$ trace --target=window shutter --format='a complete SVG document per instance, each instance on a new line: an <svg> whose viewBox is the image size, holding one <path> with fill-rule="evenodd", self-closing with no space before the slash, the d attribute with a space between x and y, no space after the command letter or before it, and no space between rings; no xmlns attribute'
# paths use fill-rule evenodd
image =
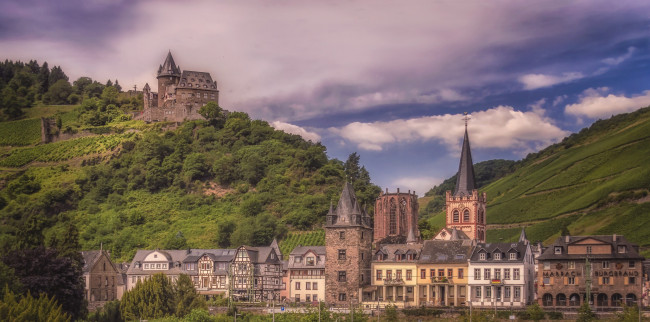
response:
<svg viewBox="0 0 650 322"><path fill-rule="evenodd" d="M603 283L602 277L599 277L598 280L599 285L602 285Z"/></svg>
<svg viewBox="0 0 650 322"><path fill-rule="evenodd" d="M629 283L628 277L624 277L624 285L628 285Z"/></svg>
<svg viewBox="0 0 650 322"><path fill-rule="evenodd" d="M567 277L562 278L564 279L564 285L568 285L568 277Z"/></svg>
<svg viewBox="0 0 650 322"><path fill-rule="evenodd" d="M612 277L611 276L609 285L614 285L614 277Z"/></svg>

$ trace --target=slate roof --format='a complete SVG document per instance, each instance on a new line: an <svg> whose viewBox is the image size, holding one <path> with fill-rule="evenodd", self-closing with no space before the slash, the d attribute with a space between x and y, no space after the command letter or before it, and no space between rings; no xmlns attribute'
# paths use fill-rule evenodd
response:
<svg viewBox="0 0 650 322"><path fill-rule="evenodd" d="M366 211L359 206L354 190L354 189L350 183L346 181L344 184L337 206L335 209L331 206L327 216L326 226L361 226L369 228L373 228L370 224L370 218Z"/></svg>
<svg viewBox="0 0 650 322"><path fill-rule="evenodd" d="M423 264L443 264L466 263L471 254L473 246L473 240L427 240L423 244L419 259L417 262Z"/></svg>
<svg viewBox="0 0 650 322"><path fill-rule="evenodd" d="M92 250L88 251L82 251L81 254L84 260L83 273L86 273L90 271L94 265L96 261L100 258L100 251L98 250Z"/></svg>
<svg viewBox="0 0 650 322"><path fill-rule="evenodd" d="M290 254L291 255L303 255L308 251L310 250L314 252L318 255L326 255L326 246L296 246Z"/></svg>
<svg viewBox="0 0 650 322"><path fill-rule="evenodd" d="M472 190L476 189L474 170L472 161L471 152L467 129L467 125L466 124L463 144L461 154L455 189L453 195L457 197L462 196L469 196L472 194Z"/></svg>
<svg viewBox="0 0 650 322"><path fill-rule="evenodd" d="M187 271L182 263L192 262L196 262L202 255L207 254L218 261L230 262L234 256L236 250L230 249L190 249L186 250L138 250L135 255L126 273L130 275L145 274L153 274L161 272L166 274L173 275L181 274L196 275L198 270ZM147 256L156 251L164 254L167 256L166 260L169 264L169 269L165 270L144 270L143 268L144 260Z"/></svg>
<svg viewBox="0 0 650 322"><path fill-rule="evenodd" d="M180 76L180 80L175 88L180 89L185 88L192 89L196 89L213 91L217 91L217 84L212 79L210 73L206 72L190 71L184 70Z"/></svg>
<svg viewBox="0 0 650 322"><path fill-rule="evenodd" d="M290 254L290 260L286 263L288 263L288 268L295 269L309 268L310 269L324 269L325 265L326 247L324 246L297 246ZM307 265L306 263L305 254L310 251L314 252L319 257L323 259L321 261L315 259L314 265ZM297 256L302 256L301 262L295 262L293 259Z"/></svg>
<svg viewBox="0 0 650 322"><path fill-rule="evenodd" d="M387 244L385 245L380 245L373 255L377 255L378 253L382 253L387 255L386 259L380 261L382 262L391 261L396 261L396 255L409 254L415 254L415 260L399 260L399 262L415 262L418 258L418 254L422 251L423 244ZM376 256L373 256L373 260L376 260Z"/></svg>
<svg viewBox="0 0 650 322"><path fill-rule="evenodd" d="M472 253L470 260L472 262L476 262L483 263L487 262L494 263L512 263L523 262L528 248L526 242L518 242L516 243L477 243ZM510 260L509 254L513 252L517 253L517 257L516 260ZM497 260L494 259L494 253L501 253L501 259ZM486 259L481 261L480 257L480 253L486 253Z"/></svg>
<svg viewBox="0 0 650 322"><path fill-rule="evenodd" d="M177 76L177 77L181 75L180 69L175 63L170 51L169 51L164 63L159 67L158 73L158 77L165 76Z"/></svg>
<svg viewBox="0 0 650 322"><path fill-rule="evenodd" d="M587 256L591 259L627 259L642 260L645 258L638 253L638 245L628 242L624 236L618 235L588 235L584 236L562 236L557 238L555 242L544 250L542 254L538 258L538 260L560 260L565 259L585 260L585 254L568 254L567 252L568 246L587 239L592 239L611 245L612 249L611 253L605 254L590 254ZM618 246L626 246L626 252L624 253L617 252ZM562 254L555 254L555 246L559 246L562 247Z"/></svg>

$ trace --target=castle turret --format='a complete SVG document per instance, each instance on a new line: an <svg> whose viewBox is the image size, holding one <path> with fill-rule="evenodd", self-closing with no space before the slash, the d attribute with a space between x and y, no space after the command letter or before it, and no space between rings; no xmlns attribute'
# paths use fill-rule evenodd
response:
<svg viewBox="0 0 650 322"><path fill-rule="evenodd" d="M466 112L465 121L465 130L456 184L453 194L449 191L446 192L446 228L455 228L463 232L470 238L485 243L486 221L485 215L486 211L486 193L480 194L476 188L475 178L467 127L467 122L469 119Z"/></svg>
<svg viewBox="0 0 650 322"><path fill-rule="evenodd" d="M172 91L172 87L176 86L180 80L181 74L180 68L176 65L170 51L169 51L167 56L163 64L159 68L157 75L158 83L158 106L163 108L165 100L173 99L174 91Z"/></svg>
<svg viewBox="0 0 650 322"><path fill-rule="evenodd" d="M364 209L360 207L352 186L347 181L344 185L336 209L331 206L327 216L325 228L326 261L325 266L325 275L326 291L325 298L326 302L331 304L346 305L353 303L361 303L363 296L362 288L370 283L371 274L370 270L371 258L372 228L370 224L370 218Z"/></svg>

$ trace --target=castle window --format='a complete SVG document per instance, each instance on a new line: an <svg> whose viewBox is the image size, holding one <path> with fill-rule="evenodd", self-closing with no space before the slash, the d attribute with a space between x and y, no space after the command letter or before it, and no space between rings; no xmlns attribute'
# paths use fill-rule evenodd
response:
<svg viewBox="0 0 650 322"><path fill-rule="evenodd" d="M338 274L338 281L341 282L346 282L346 271L339 271Z"/></svg>
<svg viewBox="0 0 650 322"><path fill-rule="evenodd" d="M346 250L344 249L339 249L338 252L338 259L341 260L345 260L346 258Z"/></svg>
<svg viewBox="0 0 650 322"><path fill-rule="evenodd" d="M396 215L397 207L394 199L391 199L390 204L389 225L389 234L396 234L397 232L397 220Z"/></svg>
<svg viewBox="0 0 650 322"><path fill-rule="evenodd" d="M339 234L339 238L342 240L346 239L345 238L345 231L340 231Z"/></svg>
<svg viewBox="0 0 650 322"><path fill-rule="evenodd" d="M344 293L339 293L338 299L343 302L346 301L346 294Z"/></svg>
<svg viewBox="0 0 650 322"><path fill-rule="evenodd" d="M458 210L454 210L453 213L453 221L454 223L458 223L459 221L459 212Z"/></svg>
<svg viewBox="0 0 650 322"><path fill-rule="evenodd" d="M470 215L469 210L466 209L464 212L463 217L463 221L465 222L469 222L470 220Z"/></svg>
<svg viewBox="0 0 650 322"><path fill-rule="evenodd" d="M192 87L192 84L190 83L188 83L188 87Z"/></svg>

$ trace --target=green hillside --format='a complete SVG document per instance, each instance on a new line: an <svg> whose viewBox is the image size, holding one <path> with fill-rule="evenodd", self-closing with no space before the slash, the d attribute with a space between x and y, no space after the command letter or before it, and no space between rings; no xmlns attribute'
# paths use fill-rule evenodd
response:
<svg viewBox="0 0 650 322"><path fill-rule="evenodd" d="M89 132L88 136L44 144L33 138L21 145L14 142L0 148L0 247L5 250L40 245L54 245L67 238L71 223L75 225L82 249L108 249L118 261L131 259L137 248L198 248L235 247L241 245L268 245L274 237L280 238L284 253L293 245L318 245L323 243L324 237L320 229L331 202L337 202L345 177L350 178L361 202L370 205L381 189L371 184L368 172L359 163L358 155L354 154L345 162L327 158L325 146L305 141L301 137L274 130L267 122L250 119L246 113L233 112L211 121L186 122L169 130L164 127L172 124L146 124L118 116L105 124L94 126L85 121L84 115L96 108L87 109L85 100L81 106L60 113L64 129L69 123L73 130ZM0 132L12 133L19 122L34 123L34 118L22 121L0 122ZM23 127L28 139L40 132L40 126ZM48 114L51 109L43 108L41 114ZM32 107L37 115L40 107ZM314 233L299 232L316 229ZM105 113L112 113L109 107Z"/></svg>
<svg viewBox="0 0 650 322"><path fill-rule="evenodd" d="M530 239L551 242L564 231L573 234L623 234L630 240L642 246L646 255L650 255L646 247L650 246L650 199L650 126L650 108L644 108L633 113L617 115L607 120L600 120L578 133L565 138L562 142L530 155L515 164L515 171L481 189L488 194L488 241L511 241L517 238L523 226ZM430 222L444 221L444 215L439 213L431 217Z"/></svg>

